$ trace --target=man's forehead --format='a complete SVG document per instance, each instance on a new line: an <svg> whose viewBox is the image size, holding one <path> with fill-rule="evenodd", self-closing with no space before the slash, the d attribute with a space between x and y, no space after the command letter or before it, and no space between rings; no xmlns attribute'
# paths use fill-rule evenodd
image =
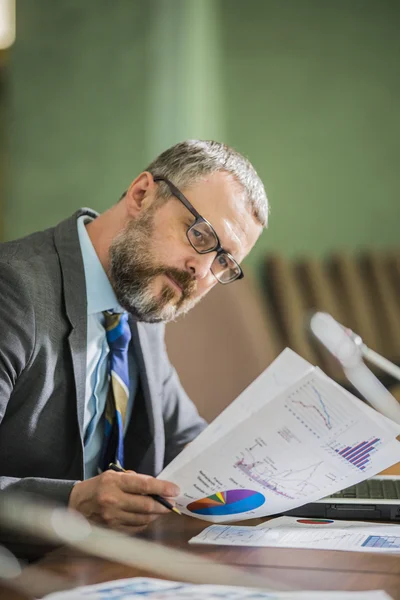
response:
<svg viewBox="0 0 400 600"><path fill-rule="evenodd" d="M228 173L221 171L208 176L187 190L190 199L199 213L213 225L221 240L222 245L226 245L230 251L239 250L249 242L249 237L254 238L254 232L249 231L254 228L255 222L254 218L250 211L245 192L241 185Z"/></svg>
<svg viewBox="0 0 400 600"><path fill-rule="evenodd" d="M227 219L223 219L221 227L223 226L225 231L223 237L228 239L236 246L242 245L245 238L245 234L244 230L240 225L238 221L233 222Z"/></svg>
<svg viewBox="0 0 400 600"><path fill-rule="evenodd" d="M235 179L232 174L225 171L218 171L213 173L207 174L187 188L188 192L190 190L195 193L212 195L214 193L226 194L237 193L239 194L243 192L241 185Z"/></svg>
<svg viewBox="0 0 400 600"><path fill-rule="evenodd" d="M231 224L235 221L238 214L243 212L246 203L244 189L235 181L231 175L225 172L217 172L205 177L200 181L185 190L189 198L193 203L195 207L202 216L208 219L217 218Z"/></svg>

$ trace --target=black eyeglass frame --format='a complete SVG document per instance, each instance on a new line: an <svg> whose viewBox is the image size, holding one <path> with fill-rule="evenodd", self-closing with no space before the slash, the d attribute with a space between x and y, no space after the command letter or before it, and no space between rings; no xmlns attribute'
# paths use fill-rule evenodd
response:
<svg viewBox="0 0 400 600"><path fill-rule="evenodd" d="M189 242L195 251L201 255L216 252L216 256L214 260L223 254L228 256L231 261L236 265L239 271L238 275L235 278L225 282L220 280L211 267L211 271L217 281L223 285L226 285L243 278L244 274L242 269L234 257L222 247L219 238L212 225L203 217L202 217L180 190L167 178L163 176L154 175L153 178L154 182L162 181L166 183L172 194L174 196L184 204L184 205L195 218L195 222L187 228L186 235ZM215 237L216 241L215 247L202 252L195 247L192 242L189 235L190 230L200 223L205 223L209 226Z"/></svg>

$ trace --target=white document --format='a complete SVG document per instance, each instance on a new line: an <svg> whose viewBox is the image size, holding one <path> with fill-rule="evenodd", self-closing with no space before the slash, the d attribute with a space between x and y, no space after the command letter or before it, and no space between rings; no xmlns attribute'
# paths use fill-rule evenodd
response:
<svg viewBox="0 0 400 600"><path fill-rule="evenodd" d="M200 453L204 447L217 441L255 412L261 408L290 385L314 369L312 365L287 347L261 375L248 386L245 391L241 394L216 417L201 434L182 451L163 471L159 478L172 480L172 474L180 469Z"/></svg>
<svg viewBox="0 0 400 600"><path fill-rule="evenodd" d="M391 600L390 596L383 591L378 590L357 592L325 591L275 592L259 591L255 589L215 585L195 585L149 578L132 578L76 588L72 590L60 592L48 595L42 600L142 600L146 599L153 600L277 600Z"/></svg>
<svg viewBox="0 0 400 600"><path fill-rule="evenodd" d="M256 527L212 525L190 540L190 543L222 545L312 549L335 550L400 554L400 525L381 525L373 523L344 521L325 519L315 519L286 516L271 520Z"/></svg>
<svg viewBox="0 0 400 600"><path fill-rule="evenodd" d="M176 483L182 491L176 502L178 508L185 514L216 523L229 522L277 514L319 499L367 479L400 460L400 443L395 439L400 433L400 427L364 404L290 350L285 350L224 412L158 476Z"/></svg>

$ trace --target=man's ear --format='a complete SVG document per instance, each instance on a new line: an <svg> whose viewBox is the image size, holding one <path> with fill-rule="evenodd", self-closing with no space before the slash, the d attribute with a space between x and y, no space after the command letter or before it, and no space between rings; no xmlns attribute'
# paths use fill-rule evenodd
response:
<svg viewBox="0 0 400 600"><path fill-rule="evenodd" d="M150 206L155 199L156 185L150 172L145 171L140 174L131 184L126 193L124 201L126 205L127 212L131 218L136 218L144 210Z"/></svg>

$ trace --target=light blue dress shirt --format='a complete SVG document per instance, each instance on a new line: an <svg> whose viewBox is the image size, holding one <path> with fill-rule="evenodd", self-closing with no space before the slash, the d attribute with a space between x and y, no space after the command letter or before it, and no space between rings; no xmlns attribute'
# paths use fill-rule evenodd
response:
<svg viewBox="0 0 400 600"><path fill-rule="evenodd" d="M97 255L84 225L92 219L86 215L82 215L77 222L79 239L83 260L86 283L87 299L87 346L86 379L84 422L84 451L85 479L98 475L98 466L103 439L104 427L104 412L109 386L108 363L109 348L106 337L103 311L108 310L124 312L119 305L113 289ZM129 365L130 387L125 426L126 430L132 411L133 403L137 387L138 375L136 364L130 352L129 359Z"/></svg>

